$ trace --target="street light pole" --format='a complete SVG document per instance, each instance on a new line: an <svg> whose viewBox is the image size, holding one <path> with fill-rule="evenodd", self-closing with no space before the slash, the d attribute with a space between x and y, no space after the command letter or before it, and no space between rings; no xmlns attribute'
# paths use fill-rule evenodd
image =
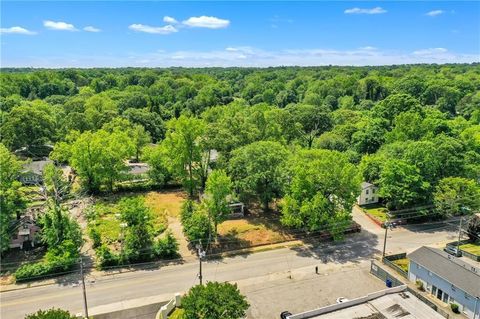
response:
<svg viewBox="0 0 480 319"><path fill-rule="evenodd" d="M198 274L200 285L204 285L203 284L202 278L203 280L202 271L202 258L205 257L206 252L202 250L202 247L201 242L199 239L199 244L197 244L197 251L199 259L199 276Z"/></svg>
<svg viewBox="0 0 480 319"><path fill-rule="evenodd" d="M84 310L85 318L87 318L89 317L88 313L88 309L86 291L84 278L83 265L83 260L81 256L80 257L80 267L82 284L83 296L84 306Z"/></svg>

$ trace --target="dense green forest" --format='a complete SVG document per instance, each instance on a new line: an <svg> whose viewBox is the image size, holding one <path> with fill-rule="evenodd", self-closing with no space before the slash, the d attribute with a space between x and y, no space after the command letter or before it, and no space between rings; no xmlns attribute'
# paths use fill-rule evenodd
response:
<svg viewBox="0 0 480 319"><path fill-rule="evenodd" d="M55 70L2 69L0 89L2 164L15 161L9 154L21 149L33 155L41 145L55 145L50 158L72 166L79 177L83 189L91 193L115 191L126 170L125 159L135 159L149 163L151 184L156 187L175 182L181 182L192 198L204 191L209 195L205 210L220 214L213 217L215 228L225 210L224 195L232 189L239 198L247 203L260 203L266 210L276 200L282 223L289 227L314 230L327 226L334 228L349 220L351 207L360 190L360 181L367 181L378 185L385 205L393 211L419 206L433 207L436 216L447 216L479 210L480 202L480 64L467 65L417 65L374 67L284 67L261 69L250 68L160 69L68 69ZM2 194L11 194L12 178L2 182ZM195 226L205 221L190 210ZM212 152L219 153L214 164L210 160ZM10 207L8 200L2 200L2 208Z"/></svg>

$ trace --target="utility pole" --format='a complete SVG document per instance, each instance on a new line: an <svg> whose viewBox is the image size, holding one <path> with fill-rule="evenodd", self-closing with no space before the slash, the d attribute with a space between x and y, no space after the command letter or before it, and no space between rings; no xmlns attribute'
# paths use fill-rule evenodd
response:
<svg viewBox="0 0 480 319"><path fill-rule="evenodd" d="M384 223L385 230L384 241L382 257L382 261L383 261L383 257L385 257L386 251L386 246L388 233L388 229L394 226L394 224L387 221L387 222Z"/></svg>
<svg viewBox="0 0 480 319"><path fill-rule="evenodd" d="M199 259L199 276L198 274L200 285L204 285L203 284L202 278L203 280L202 272L202 258L204 258L206 254L205 251L202 250L202 247L201 240L199 240L199 244L197 244L197 252Z"/></svg>
<svg viewBox="0 0 480 319"><path fill-rule="evenodd" d="M462 227L462 223L463 219L461 216L460 221L458 233L457 249L456 254L457 256L459 252L460 241L461 239Z"/></svg>
<svg viewBox="0 0 480 319"><path fill-rule="evenodd" d="M388 231L388 224L386 223L384 224L385 226L384 243L383 247L382 260L383 258L384 256L385 258L386 248L387 237Z"/></svg>
<svg viewBox="0 0 480 319"><path fill-rule="evenodd" d="M82 284L83 296L84 306L84 310L85 318L89 319L87 318L89 317L88 312L87 299L86 292L84 276L83 267L83 260L81 256L80 259L80 267Z"/></svg>

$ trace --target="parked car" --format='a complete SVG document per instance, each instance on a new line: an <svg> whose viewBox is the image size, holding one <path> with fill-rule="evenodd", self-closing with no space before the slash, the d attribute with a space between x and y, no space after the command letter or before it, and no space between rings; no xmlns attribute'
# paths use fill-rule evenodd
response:
<svg viewBox="0 0 480 319"><path fill-rule="evenodd" d="M462 256L462 252L456 247L450 246L446 246L444 249L444 251L451 255L455 256L456 257L460 257Z"/></svg>
<svg viewBox="0 0 480 319"><path fill-rule="evenodd" d="M350 300L344 297L340 297L336 299L336 303L343 303L348 301Z"/></svg>
<svg viewBox="0 0 480 319"><path fill-rule="evenodd" d="M280 314L280 318L283 319L287 319L287 317L292 315L293 314L288 311L284 311Z"/></svg>

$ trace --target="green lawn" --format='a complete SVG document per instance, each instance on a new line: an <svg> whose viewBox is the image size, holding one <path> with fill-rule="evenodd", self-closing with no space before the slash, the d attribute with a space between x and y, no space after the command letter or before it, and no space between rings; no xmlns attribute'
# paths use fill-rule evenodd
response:
<svg viewBox="0 0 480 319"><path fill-rule="evenodd" d="M399 267L404 271L408 273L409 261L409 259L407 258L402 258L404 259L400 259L392 261L392 263L393 263Z"/></svg>
<svg viewBox="0 0 480 319"><path fill-rule="evenodd" d="M363 210L367 213L371 215L373 217L382 222L384 222L388 220L388 218L387 214L388 210L384 207L380 206L374 206L370 207L363 207Z"/></svg>
<svg viewBox="0 0 480 319"><path fill-rule="evenodd" d="M169 319L181 319L183 318L184 310L180 308L176 308L169 316Z"/></svg>
<svg viewBox="0 0 480 319"><path fill-rule="evenodd" d="M460 249L472 254L479 256L480 256L480 244L476 243L468 243L470 244L466 244L462 245L459 247Z"/></svg>

